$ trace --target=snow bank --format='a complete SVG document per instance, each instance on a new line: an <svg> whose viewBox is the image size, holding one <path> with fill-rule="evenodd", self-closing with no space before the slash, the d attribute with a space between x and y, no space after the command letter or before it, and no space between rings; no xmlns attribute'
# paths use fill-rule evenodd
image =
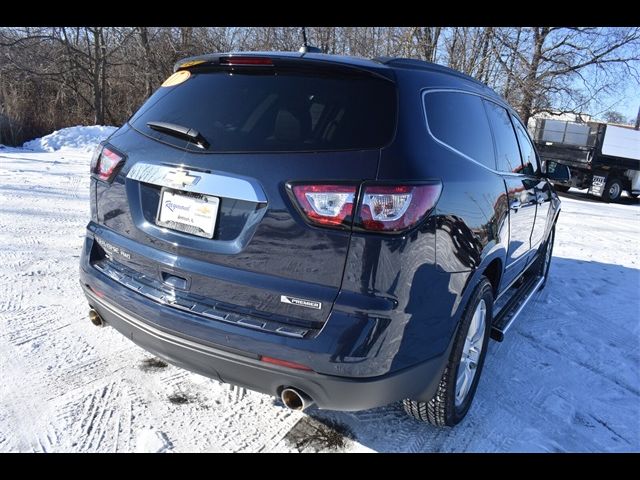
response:
<svg viewBox="0 0 640 480"><path fill-rule="evenodd" d="M58 150L77 149L88 151L92 150L99 142L106 138L117 129L117 127L96 125L92 126L77 126L65 128L56 131L41 138L31 140L23 144L23 148L35 151L53 152Z"/></svg>
<svg viewBox="0 0 640 480"><path fill-rule="evenodd" d="M20 151L21 149L19 148L7 146L0 144L0 153L15 153Z"/></svg>

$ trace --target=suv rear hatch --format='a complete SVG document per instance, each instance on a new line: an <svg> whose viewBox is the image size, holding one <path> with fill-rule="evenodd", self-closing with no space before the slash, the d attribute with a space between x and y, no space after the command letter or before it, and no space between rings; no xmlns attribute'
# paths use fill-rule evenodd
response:
<svg viewBox="0 0 640 480"><path fill-rule="evenodd" d="M278 330L283 324L313 329L321 328L339 291L350 238L350 230L310 226L287 192L288 182L321 183L358 182L376 177L380 149L391 142L395 129L397 104L395 84L381 73L329 62L292 58L213 56L191 61L188 69L180 68L110 140L107 147L126 157L126 163L112 183L97 181L97 223L109 228L96 231L102 245L94 256L104 267L119 270L111 276L143 292L157 289L165 292L148 296L179 304L194 312L214 311L213 318L242 320L245 326ZM184 127L182 134L156 127L158 123ZM183 212L198 209L198 217Z"/></svg>

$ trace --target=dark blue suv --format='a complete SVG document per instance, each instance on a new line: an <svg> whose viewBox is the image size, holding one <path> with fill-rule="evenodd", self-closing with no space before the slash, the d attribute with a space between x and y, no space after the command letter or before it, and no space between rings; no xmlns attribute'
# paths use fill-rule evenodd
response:
<svg viewBox="0 0 640 480"><path fill-rule="evenodd" d="M172 363L210 377L280 397L288 408L302 409L313 403L324 409L361 410L403 400L408 414L437 425L455 425L466 415L474 395L490 336L499 341L535 291L545 286L560 203L543 170L526 129L510 106L487 86L451 69L424 62L396 58L360 59L311 53L270 53L210 54L178 61L174 73L125 124L97 149L91 167L91 216L81 260L80 277L95 325L109 324L145 349Z"/></svg>

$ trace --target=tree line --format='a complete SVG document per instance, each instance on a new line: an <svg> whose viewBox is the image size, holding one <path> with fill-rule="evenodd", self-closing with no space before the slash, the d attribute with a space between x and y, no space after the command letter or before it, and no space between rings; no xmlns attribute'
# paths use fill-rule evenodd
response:
<svg viewBox="0 0 640 480"><path fill-rule="evenodd" d="M15 145L62 127L79 124L122 124L162 82L171 72L175 62L184 57L210 52L261 50L297 51L304 41L300 27L6 27L0 29L0 143ZM543 112L585 112L600 96L616 94L632 82L639 86L640 28L490 27L306 27L306 35L310 44L317 46L327 53L359 56L367 58L382 56L417 58L449 66L472 76L494 88L516 108L525 122L533 115Z"/></svg>

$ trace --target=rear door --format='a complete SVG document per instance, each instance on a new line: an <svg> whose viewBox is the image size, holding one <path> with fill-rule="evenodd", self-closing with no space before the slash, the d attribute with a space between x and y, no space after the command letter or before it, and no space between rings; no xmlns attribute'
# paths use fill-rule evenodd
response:
<svg viewBox="0 0 640 480"><path fill-rule="evenodd" d="M396 95L394 83L367 72L346 68L278 66L276 61L266 65L196 67L170 86L160 88L109 142L128 157L124 169L111 186L101 185L98 190L98 221L128 240L134 255L119 260L137 271L160 281L172 280L193 294L211 299L232 310L285 320L290 318L317 323L325 320L340 285L351 233L345 230L309 226L285 191L287 182L311 183L357 181L375 178L380 148L391 142L396 122ZM196 130L208 142L208 147L150 127L148 122L164 122ZM200 221L185 213L190 208L199 211Z"/></svg>
<svg viewBox="0 0 640 480"><path fill-rule="evenodd" d="M528 255L531 250L531 237L536 217L536 192L529 177L523 174L523 170L517 138L509 114L505 108L493 102L485 100L485 106L493 134L496 154L496 168L500 173L505 183L509 206L509 244L505 269L502 281L503 286L509 285L526 267Z"/></svg>
<svg viewBox="0 0 640 480"><path fill-rule="evenodd" d="M532 254L538 249L544 239L551 201L551 190L548 181L540 176L540 167L536 153L532 143L524 127L516 118L512 116L513 124L515 128L520 149L523 168L522 172L527 178L525 185L531 187L528 189L534 191L537 205L536 210L536 216L531 237L531 244Z"/></svg>

